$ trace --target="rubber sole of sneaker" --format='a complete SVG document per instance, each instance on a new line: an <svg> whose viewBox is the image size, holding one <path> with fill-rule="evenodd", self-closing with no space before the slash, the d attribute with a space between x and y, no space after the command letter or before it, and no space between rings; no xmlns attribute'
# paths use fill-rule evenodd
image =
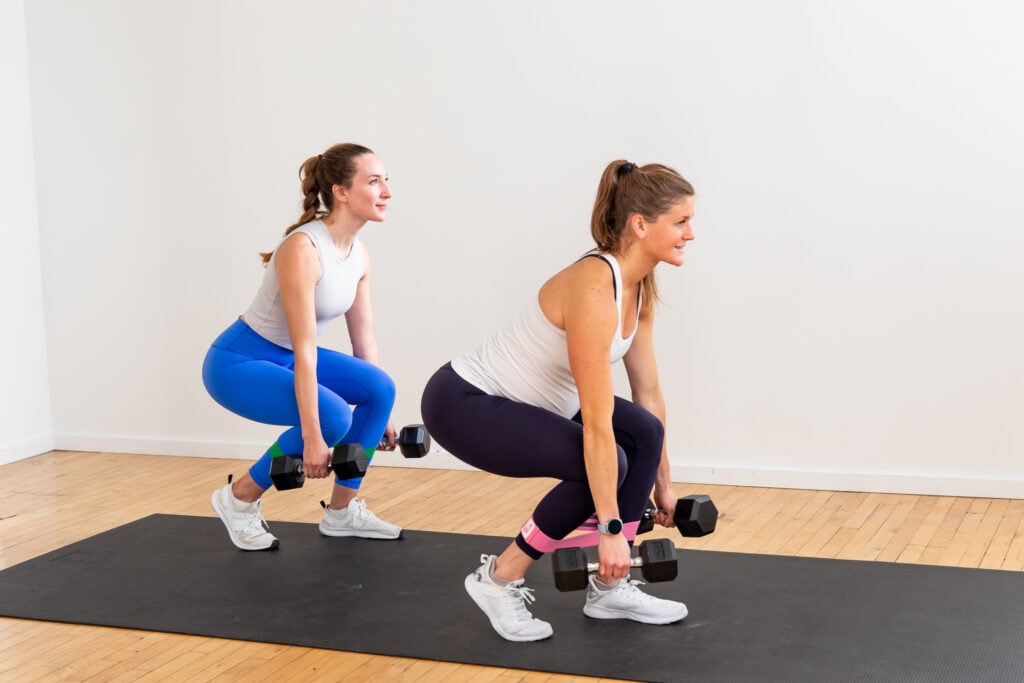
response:
<svg viewBox="0 0 1024 683"><path fill-rule="evenodd" d="M279 540L275 538L269 546L254 548L241 545L236 539L230 524L218 500L220 489L216 489L211 498L211 505L224 525L228 532L230 539L235 546L242 550L251 552L269 550L275 550L279 548Z"/></svg>
<svg viewBox="0 0 1024 683"><path fill-rule="evenodd" d="M483 599L476 596L473 589L473 585L479 582L474 578L475 574L471 574L466 577L464 584L467 592L476 605L478 606L488 619L491 624L493 629L504 639L515 642L531 642L550 638L553 634L553 629L548 629L546 633L525 636L509 633L503 630L498 622L490 617L485 607L486 603Z"/></svg>
<svg viewBox="0 0 1024 683"><path fill-rule="evenodd" d="M381 532L364 531L356 529L351 529L337 530L321 525L318 528L322 535L332 537L357 537L374 540L396 540L400 538L402 533L400 529L398 535L387 535Z"/></svg>
<svg viewBox="0 0 1024 683"><path fill-rule="evenodd" d="M599 606L585 605L583 609L584 614L588 617L596 619L627 619L647 624L656 625L663 625L677 622L685 618L688 614L688 610L683 606L681 614L663 617L650 617L642 615L638 615L632 612L603 608Z"/></svg>

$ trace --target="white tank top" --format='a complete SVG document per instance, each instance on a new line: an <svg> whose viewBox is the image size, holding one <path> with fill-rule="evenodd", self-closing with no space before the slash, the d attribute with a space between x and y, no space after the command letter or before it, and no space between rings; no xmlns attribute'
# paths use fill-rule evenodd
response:
<svg viewBox="0 0 1024 683"><path fill-rule="evenodd" d="M307 234L316 247L321 268L321 277L314 288L314 301L318 336L329 321L346 313L353 303L358 283L365 273L365 262L363 250L357 237L353 242L350 253L346 258L342 258L335 246L327 226L320 219L297 228L279 243L299 233ZM292 346L282 303L276 267L276 248L267 266L262 283L250 307L244 314L245 322L261 336L275 344L291 350Z"/></svg>
<svg viewBox="0 0 1024 683"><path fill-rule="evenodd" d="M570 419L581 409L578 390L570 368L565 333L546 318L537 297L526 309L475 350L452 361L452 367L459 376L486 393L547 409ZM610 351L610 363L615 363L626 354L636 333L636 326L628 338L622 338L622 277L616 258L609 254L599 254L611 267L619 316ZM638 294L637 317L638 322L642 292Z"/></svg>

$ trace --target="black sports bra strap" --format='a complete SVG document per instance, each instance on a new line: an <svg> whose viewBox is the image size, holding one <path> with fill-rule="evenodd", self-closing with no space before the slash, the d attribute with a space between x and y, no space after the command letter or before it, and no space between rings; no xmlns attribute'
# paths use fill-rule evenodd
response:
<svg viewBox="0 0 1024 683"><path fill-rule="evenodd" d="M600 254L596 253L590 253L579 259L579 260L583 260L583 258L591 257L598 258L604 262L608 266L612 273L613 287L613 293L616 300L617 300L617 284L615 276L615 272L614 268L611 263Z"/></svg>

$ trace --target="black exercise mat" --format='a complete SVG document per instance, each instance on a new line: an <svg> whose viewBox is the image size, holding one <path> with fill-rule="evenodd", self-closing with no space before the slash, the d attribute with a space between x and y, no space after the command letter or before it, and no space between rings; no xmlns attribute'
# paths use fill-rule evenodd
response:
<svg viewBox="0 0 1024 683"><path fill-rule="evenodd" d="M279 551L248 553L233 549L218 518L154 515L0 571L0 616L151 630L589 676L663 681L1024 681L1024 575L1016 572L699 551L680 551L680 578L670 583L644 585L644 591L686 601L691 615L679 624L664 626L587 619L582 613L583 592L560 593L553 587L547 558L532 569L528 582L536 591L535 615L553 623L555 637L536 643L511 643L499 638L463 590L463 578L478 565L480 553L500 553L508 539L406 530L401 541L324 538L312 524L272 522L282 547Z"/></svg>

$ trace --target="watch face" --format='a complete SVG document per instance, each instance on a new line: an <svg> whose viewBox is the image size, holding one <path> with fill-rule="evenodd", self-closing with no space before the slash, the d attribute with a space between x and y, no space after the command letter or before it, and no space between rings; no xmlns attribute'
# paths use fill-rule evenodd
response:
<svg viewBox="0 0 1024 683"><path fill-rule="evenodd" d="M621 520L616 518L612 518L614 519L609 520L605 526L607 533L612 534L617 534L621 533L623 528L623 524Z"/></svg>

